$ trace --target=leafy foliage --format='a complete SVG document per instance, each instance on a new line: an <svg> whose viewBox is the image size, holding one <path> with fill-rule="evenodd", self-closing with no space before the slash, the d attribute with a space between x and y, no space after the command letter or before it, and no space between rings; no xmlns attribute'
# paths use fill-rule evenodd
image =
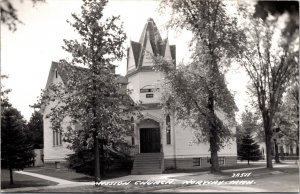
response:
<svg viewBox="0 0 300 194"><path fill-rule="evenodd" d="M11 93L11 89L5 89L5 88L3 84L4 79L6 79L9 77L6 75L1 75L1 114L2 114L4 109L11 106L11 104L9 102L8 96L7 96L10 91Z"/></svg>
<svg viewBox="0 0 300 194"><path fill-rule="evenodd" d="M228 96L223 96L218 100L227 100L226 109L225 107L225 102L222 110L221 106L216 108L220 114L225 114L229 120L226 124L218 117L218 112L211 112L208 106L208 94L209 90L205 73L199 64L191 64L187 66L182 65L175 69L173 65L163 59L158 56L155 60L156 68L165 73L165 89L163 92L163 99L165 111L175 111L177 120L188 126L190 126L196 130L195 134L198 140L202 142L208 142L211 136L210 131L211 125L216 130L218 142L218 150L228 142L233 135L229 128L234 126L234 119L233 119L235 108L235 104L233 99L225 84L222 85L224 94L228 94ZM215 99L217 102L218 98Z"/></svg>
<svg viewBox="0 0 300 194"><path fill-rule="evenodd" d="M264 21L259 18L253 18L252 13L248 12L248 8L242 7L240 10L244 19L240 19L243 23L241 25L247 36L244 46L239 59L240 64L244 67L250 77L251 83L250 93L256 98L255 102L261 113L262 117L266 140L267 162L267 167L272 168L271 146L272 130L274 123L274 116L277 111L285 90L290 84L293 79L297 77L298 56L297 45L299 38L298 33L290 34L285 34L283 29L279 26L284 18L272 17Z"/></svg>
<svg viewBox="0 0 300 194"><path fill-rule="evenodd" d="M93 152L93 150L82 147L81 149L76 149L75 153L70 155L68 158L69 163L71 168L76 170L77 172L84 173L89 175L93 175L94 174L94 170L95 156ZM109 148L105 146L102 153L104 162L103 160L103 163L102 161L103 167L102 169L107 171L115 165L117 165L117 166L121 164L120 169L116 168L116 170L131 170L132 168L133 162L130 158L123 154L110 147L111 148ZM121 145L117 145L115 146L119 146ZM125 146L127 145L122 145Z"/></svg>
<svg viewBox="0 0 300 194"><path fill-rule="evenodd" d="M64 40L65 45L62 47L72 55L71 61L61 60L57 66L58 74L64 78L64 83L52 84L45 93L43 101L46 103L52 102L52 106L51 113L48 115L52 124L52 129L62 131L63 127L67 128L64 139L77 154L83 149L98 149L98 141L101 140L101 144L109 145L119 142L123 142L126 135L131 135L129 117L135 109L123 85L119 82L120 76L116 75L114 71L115 65L112 63L117 60L121 60L124 55L124 51L123 44L126 38L118 17L112 16L104 19L102 13L107 1L105 0L83 0L82 10L80 15L72 14L74 22L69 22L81 38L78 40ZM94 158L99 158L96 154Z"/></svg>
<svg viewBox="0 0 300 194"><path fill-rule="evenodd" d="M175 70L174 65L157 58L158 69L166 73L166 79L171 91L167 96L166 100L174 109L179 120L184 120L190 125L198 130L196 136L200 140L209 141L212 161L212 171L219 171L217 152L231 136L228 124L219 119L215 110L219 109L226 117L233 119L236 108L233 97L226 86L224 75L225 70L230 65L229 60L236 55L239 50L239 42L243 40L243 32L237 28L237 18L229 17L226 11L225 4L221 1L213 1L207 0L203 1L169 0L163 0L161 4L162 9L168 7L172 7L172 17L168 26L177 29L186 29L192 32L193 38L191 43L192 61L188 66L180 66Z"/></svg>
<svg viewBox="0 0 300 194"><path fill-rule="evenodd" d="M241 121L242 121L237 139L237 147L238 155L241 156L243 155L243 146L245 137L247 137L246 139L252 138L250 134L254 135L256 141L261 141L263 142L265 140L262 133L261 128L262 130L262 122L261 124L259 115L256 114L251 112L247 109L242 114Z"/></svg>
<svg viewBox="0 0 300 194"><path fill-rule="evenodd" d="M280 104L278 112L276 112L274 119L274 126L280 129L279 134L284 137L285 141L286 144L293 145L298 145L299 143L299 86L297 82L296 82L288 88L286 93L281 104Z"/></svg>
<svg viewBox="0 0 300 194"><path fill-rule="evenodd" d="M99 135L98 139L107 139L110 141L116 141L122 137L122 134L126 133L127 123L124 116L129 109L119 107L131 107L131 102L127 96L126 92L120 92L122 86L117 82L118 76L113 73L114 65L111 63L116 59L121 59L124 55L122 45L125 39L125 35L120 27L116 23L119 18L114 16L101 21L103 8L108 1L93 1L83 1L81 17L75 14L72 15L75 22L71 24L81 36L81 42L74 40L64 40L65 44L64 49L72 54L73 57L71 61L61 60L59 66L60 70L59 73L64 74L66 82L51 85L46 93L47 102L55 101L56 104L49 116L52 122L52 128L61 130L63 121L68 115L73 125L81 124L75 131L73 126L69 125L65 141L74 142L76 138L81 138L90 146L89 138L91 138L91 132L96 131ZM80 68L78 65L85 66Z"/></svg>
<svg viewBox="0 0 300 194"><path fill-rule="evenodd" d="M18 110L12 107L8 107L3 110L1 117L1 167L8 169L12 172L12 169L16 169L19 170L24 168L32 163L34 159L35 155L33 151L33 147L30 136L26 127L26 123L22 116ZM13 184L13 178L11 172L11 184Z"/></svg>
<svg viewBox="0 0 300 194"><path fill-rule="evenodd" d="M30 135L32 138L32 143L35 149L42 149L43 147L43 117L41 113L35 110L31 117L28 123L27 122L27 127L29 131Z"/></svg>
<svg viewBox="0 0 300 194"><path fill-rule="evenodd" d="M260 17L261 19L266 20L270 14L274 16L282 15L284 14L288 14L290 15L290 19L287 23L285 28L282 32L287 35L288 34L292 35L297 32L298 27L299 29L299 2L295 1L258 1L255 6L255 11L253 16L256 17Z"/></svg>
<svg viewBox="0 0 300 194"><path fill-rule="evenodd" d="M242 160L248 160L248 165L249 163L249 161L256 161L260 159L261 158L261 154L259 148L259 147L255 141L254 141L252 137L249 133L245 135L242 141L242 143L240 149L238 153Z"/></svg>
<svg viewBox="0 0 300 194"><path fill-rule="evenodd" d="M19 18L17 12L17 11L13 4L11 0L4 0L0 1L1 22L1 23L7 25L10 31L16 31L17 29L17 24L21 24L22 22ZM38 2L43 2L46 0L32 0L33 5L34 5ZM22 0L19 1L22 2Z"/></svg>

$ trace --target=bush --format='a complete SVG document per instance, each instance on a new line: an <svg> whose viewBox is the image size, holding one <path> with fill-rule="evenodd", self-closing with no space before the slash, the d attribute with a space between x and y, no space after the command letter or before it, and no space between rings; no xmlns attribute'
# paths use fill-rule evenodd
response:
<svg viewBox="0 0 300 194"><path fill-rule="evenodd" d="M100 163L101 171L108 172L111 170L117 169L121 170L125 170L127 171L132 169L133 164L133 160L128 156L110 147L104 146L104 158L100 153ZM94 174L94 151L91 149L80 149L82 150L78 150L73 154L69 155L68 159L69 165L70 168L75 170L77 172L82 173L93 176ZM101 165L101 160L102 162L103 165Z"/></svg>

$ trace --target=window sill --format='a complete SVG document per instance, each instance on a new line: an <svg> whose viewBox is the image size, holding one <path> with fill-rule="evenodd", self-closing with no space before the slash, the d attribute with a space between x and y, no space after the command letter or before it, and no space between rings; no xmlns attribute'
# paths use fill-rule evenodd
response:
<svg viewBox="0 0 300 194"><path fill-rule="evenodd" d="M51 147L57 148L58 147L62 147L62 145L56 145Z"/></svg>

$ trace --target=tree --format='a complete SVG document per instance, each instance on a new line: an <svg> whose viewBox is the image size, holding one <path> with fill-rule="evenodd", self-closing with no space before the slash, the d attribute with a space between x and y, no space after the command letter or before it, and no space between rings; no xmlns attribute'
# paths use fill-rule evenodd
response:
<svg viewBox="0 0 300 194"><path fill-rule="evenodd" d="M12 107L8 107L3 110L1 117L1 164L2 168L9 169L10 173L10 184L13 184L13 169L18 169L16 170L22 169L31 164L32 164L33 160L35 156L31 142L30 136L28 134L28 130L26 129L26 125L25 121L22 116L18 110Z"/></svg>
<svg viewBox="0 0 300 194"><path fill-rule="evenodd" d="M281 136L285 138L285 143L292 147L292 146L297 145L297 150L300 148L298 148L299 140L299 87L298 82L294 82L290 87L289 86L283 98L282 102L279 106L279 108L278 112L276 112L274 119L274 127L279 130L278 131L275 135L277 136ZM297 152L298 155L298 151L295 152Z"/></svg>
<svg viewBox="0 0 300 194"><path fill-rule="evenodd" d="M3 0L1 1L0 2L1 22L2 23L8 26L9 30L14 31L18 30L17 29L17 24L21 24L22 22L19 18L17 12L17 11L14 6L12 2L13 1L7 0ZM37 2L43 2L46 0L32 0L34 6ZM22 0L19 1L22 2Z"/></svg>
<svg viewBox="0 0 300 194"><path fill-rule="evenodd" d="M80 35L80 40L64 40L65 45L63 48L73 56L69 61L65 60L61 60L59 66L65 74L67 80L62 84L58 84L50 86L44 98L47 102L55 101L56 105L52 108L52 112L48 115L52 124L52 129L62 131L62 126L64 119L68 117L71 121L65 124L69 125L64 140L71 143L71 149L75 150L83 148L94 148L95 174L95 182L100 181L99 146L101 151L104 144L111 144L115 142L123 141L123 136L130 134L130 122L127 118L133 107L126 92L118 82L119 77L114 72L113 61L122 59L124 52L123 44L126 37L120 24L119 17L114 16L107 18L103 18L103 10L108 0L83 0L80 15L72 14L74 22L69 22Z"/></svg>
<svg viewBox="0 0 300 194"><path fill-rule="evenodd" d="M277 16L279 15L288 14L290 15L290 19L288 20L286 25L283 31L286 35L286 33L292 35L297 32L298 27L299 29L299 2L295 1L258 1L255 6L255 13L254 11L253 17L258 17L264 20L265 21L269 15Z"/></svg>
<svg viewBox="0 0 300 194"><path fill-rule="evenodd" d="M273 134L274 117L286 88L290 83L292 77L296 77L298 60L298 52L296 49L298 33L290 34L284 34L280 27L278 26L281 21L276 16L275 19L268 19L265 21L259 18L252 18L253 14L249 12L248 9L240 9L240 13L244 13L241 20L243 28L247 36L244 47L238 60L247 72L250 78L251 86L250 91L256 99L255 102L262 116L266 144L267 164L267 168L272 168L271 141Z"/></svg>
<svg viewBox="0 0 300 194"><path fill-rule="evenodd" d="M0 80L1 78L1 114L2 114L4 109L11 106L10 102L9 101L8 96L7 96L10 91L11 93L11 89L5 89L5 88L3 84L3 80L8 78L8 76L6 75L1 75Z"/></svg>
<svg viewBox="0 0 300 194"><path fill-rule="evenodd" d="M193 38L191 44L192 58L192 62L188 67L182 66L175 69L174 65L159 59L156 62L161 70L165 72L167 81L170 86L171 93L169 95L175 109L178 119L186 121L190 119L194 121L189 124L198 130L197 139L203 138L210 143L211 158L212 164L212 171L219 171L218 156L218 151L231 136L230 131L226 125L218 117L215 112L219 107L228 117L233 119L236 107L232 96L226 86L223 71L230 63L227 61L236 54L239 49L239 43L243 38L243 33L238 30L236 19L228 16L226 12L224 3L221 1L198 1L194 0L190 1L184 0L162 0L161 8L172 7L172 17L168 26L177 29L185 28L193 33Z"/></svg>
<svg viewBox="0 0 300 194"><path fill-rule="evenodd" d="M247 109L242 113L241 118L241 125L239 131L236 132L239 132L237 139L238 144L237 151L239 156L242 156L243 148L242 146L244 138L249 134L254 134L256 140L260 140L261 138L261 130L262 126L260 121L259 120L259 116L255 113L253 113L249 110Z"/></svg>
<svg viewBox="0 0 300 194"><path fill-rule="evenodd" d="M249 166L249 161L256 161L260 159L261 155L259 148L259 147L256 142L255 142L249 132L248 134L246 134L242 140L241 149L240 147L239 156L240 156L242 160L248 160L248 164Z"/></svg>
<svg viewBox="0 0 300 194"><path fill-rule="evenodd" d="M43 147L43 118L42 114L35 110L31 117L28 123L27 122L27 127L32 137L33 145L35 149L42 149Z"/></svg>

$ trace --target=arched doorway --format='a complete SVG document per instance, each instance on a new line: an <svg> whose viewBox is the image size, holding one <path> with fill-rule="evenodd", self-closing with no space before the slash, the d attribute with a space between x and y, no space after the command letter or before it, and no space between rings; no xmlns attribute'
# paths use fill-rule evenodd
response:
<svg viewBox="0 0 300 194"><path fill-rule="evenodd" d="M151 119L144 119L146 120L142 120L139 125L140 135L140 153L159 153L161 148L161 144L160 127L159 123Z"/></svg>

